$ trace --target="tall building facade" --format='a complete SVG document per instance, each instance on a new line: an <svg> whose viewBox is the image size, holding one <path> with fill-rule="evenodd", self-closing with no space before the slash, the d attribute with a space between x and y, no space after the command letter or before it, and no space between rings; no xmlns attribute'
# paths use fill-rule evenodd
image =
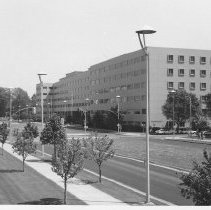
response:
<svg viewBox="0 0 211 210"><path fill-rule="evenodd" d="M145 124L146 120L146 58L143 51L139 50L134 52L122 55L94 65L84 72L73 72L68 74L57 82L52 85L49 93L46 99L48 101L52 101L52 111L65 115L71 115L74 111L87 109L93 113L97 110L110 110L110 108L116 106L118 102L120 106L120 111L124 112L124 121L126 124L139 125ZM148 47L149 57L149 65L150 69L149 74L149 93L150 115L150 126L164 126L166 122L166 118L162 113L162 106L165 102L168 94L172 89L183 89L190 93L194 94L202 101L202 109L207 109L203 103L205 95L211 92L211 51L207 50L182 49L176 48L172 48ZM120 95L120 98L115 97Z"/></svg>

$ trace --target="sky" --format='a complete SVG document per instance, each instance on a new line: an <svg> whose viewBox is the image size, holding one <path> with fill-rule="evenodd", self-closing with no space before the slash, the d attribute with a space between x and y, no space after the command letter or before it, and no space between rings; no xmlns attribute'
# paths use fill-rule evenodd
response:
<svg viewBox="0 0 211 210"><path fill-rule="evenodd" d="M182 48L205 49L211 50L211 0L99 0L0 0L0 87L5 87L12 88L19 87L27 91L30 97L36 92L35 86L39 81L37 74L41 72L47 73L47 76L43 77L43 82L55 82L69 73L73 71L86 71L92 65L129 52L135 51L140 49L140 45L135 31L141 29L144 25L148 25L154 28L157 32L154 34L147 36L147 45L158 47L177 47Z"/></svg>

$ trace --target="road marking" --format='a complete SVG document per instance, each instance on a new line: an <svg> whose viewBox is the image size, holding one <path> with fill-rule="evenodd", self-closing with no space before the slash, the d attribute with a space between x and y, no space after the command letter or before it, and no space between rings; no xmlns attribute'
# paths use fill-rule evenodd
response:
<svg viewBox="0 0 211 210"><path fill-rule="evenodd" d="M188 173L190 172L188 171L183 170L185 169L178 169L171 167L158 164L152 163L149 164L151 165L162 168L177 172ZM124 156L118 155L114 155L114 156L124 159L126 159L134 161L141 163L145 163L144 162L143 160L140 160Z"/></svg>
<svg viewBox="0 0 211 210"><path fill-rule="evenodd" d="M104 179L114 183L121 186L134 192L142 195L146 196L146 193L142 191L136 189L122 183L106 177L104 176L101 177L104 178ZM151 195L150 197L153 199L158 201L164 204L171 206L177 206L174 204L164 200ZM100 176L98 174L94 172L87 169L84 169L84 171L88 172L96 176Z"/></svg>
<svg viewBox="0 0 211 210"><path fill-rule="evenodd" d="M106 180L107 180L116 184L130 190L134 192L145 196L147 194L145 193L144 192L131 187L122 183L109 178L104 176L101 177ZM151 198L160 202L167 205L171 206L175 206L177 205L170 202L164 200L151 195L150 196ZM83 170L96 176L100 176L98 174L94 172L84 168ZM50 154L44 153L47 156L51 156ZM38 150L37 151L41 153L43 151Z"/></svg>

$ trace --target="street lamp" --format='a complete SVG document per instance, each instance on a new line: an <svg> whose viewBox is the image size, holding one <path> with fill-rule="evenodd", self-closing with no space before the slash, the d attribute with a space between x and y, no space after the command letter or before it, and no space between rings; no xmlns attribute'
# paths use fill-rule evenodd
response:
<svg viewBox="0 0 211 210"><path fill-rule="evenodd" d="M41 101L41 117L42 129L42 131L44 127L44 123L43 120L44 122L43 117L43 85L42 76L47 75L46 73L39 73L38 75L40 82L40 87ZM42 157L44 157L44 144L42 144Z"/></svg>
<svg viewBox="0 0 211 210"><path fill-rule="evenodd" d="M119 111L120 113L120 103L119 105L120 96L118 95L116 96L118 107L117 111L118 115L118 122L117 126L118 130L118 135L120 132L120 124L119 119L120 115Z"/></svg>
<svg viewBox="0 0 211 210"><path fill-rule="evenodd" d="M174 125L175 124L174 121L175 121L174 118L175 112L174 114L175 110L175 95L176 91L174 89L169 92L173 94L173 115L172 113L173 117L172 115L173 129L173 133L175 136L175 132Z"/></svg>
<svg viewBox="0 0 211 210"><path fill-rule="evenodd" d="M91 99L87 98L85 100L87 103L86 104L86 108L84 112L85 117L84 124L85 133L86 133L87 125L87 118L88 106L88 101Z"/></svg>
<svg viewBox="0 0 211 210"><path fill-rule="evenodd" d="M143 50L146 57L146 71L147 69L146 78L146 172L147 186L146 199L146 203L149 204L150 202L150 177L149 158L149 74L149 53L147 50L147 48L145 40L145 34L152 34L156 32L155 30L148 26L143 26L145 27L141 30L135 32L138 34L139 41L142 49ZM143 42L142 44L141 35L143 36Z"/></svg>
<svg viewBox="0 0 211 210"><path fill-rule="evenodd" d="M67 100L62 101L65 103L65 107L64 118L64 123L66 120L66 108Z"/></svg>

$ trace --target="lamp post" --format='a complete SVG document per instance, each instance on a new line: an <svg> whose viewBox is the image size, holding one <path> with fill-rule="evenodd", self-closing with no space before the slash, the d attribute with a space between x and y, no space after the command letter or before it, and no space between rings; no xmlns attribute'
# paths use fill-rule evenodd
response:
<svg viewBox="0 0 211 210"><path fill-rule="evenodd" d="M174 126L175 122L174 124L175 119L174 121L175 109L175 95L176 91L174 89L169 92L173 94L173 112L172 116L173 130L173 135L175 135L175 131Z"/></svg>
<svg viewBox="0 0 211 210"><path fill-rule="evenodd" d="M46 73L39 73L38 75L40 82L40 87L41 101L41 117L42 129L43 131L44 126L43 111L43 85L42 76L47 75ZM42 157L44 157L44 144L42 144Z"/></svg>
<svg viewBox="0 0 211 210"><path fill-rule="evenodd" d="M12 88L9 88L10 96L9 110L9 130L11 127L12 113Z"/></svg>
<svg viewBox="0 0 211 210"><path fill-rule="evenodd" d="M67 100L62 101L65 103L65 107L64 116L64 123L66 120L66 108Z"/></svg>
<svg viewBox="0 0 211 210"><path fill-rule="evenodd" d="M120 132L120 124L119 119L120 115L119 111L120 113L120 103L119 105L120 96L118 95L116 96L118 107L117 108L118 118L118 122L117 126L118 130L118 135Z"/></svg>
<svg viewBox="0 0 211 210"><path fill-rule="evenodd" d="M84 126L85 132L86 134L87 126L87 119L88 107L88 101L91 99L87 98L85 100L87 103L86 104L86 108L84 112L85 119L84 122Z"/></svg>
<svg viewBox="0 0 211 210"><path fill-rule="evenodd" d="M147 183L146 181L147 186L146 199L146 204L149 204L150 202L150 177L149 158L149 74L149 52L148 52L145 40L145 35L148 34L152 34L157 32L148 26L146 26L141 30L135 32L138 34L139 41L142 49L143 50L146 57L146 71L147 69L146 78L146 175ZM142 44L141 35L143 36L143 42Z"/></svg>

